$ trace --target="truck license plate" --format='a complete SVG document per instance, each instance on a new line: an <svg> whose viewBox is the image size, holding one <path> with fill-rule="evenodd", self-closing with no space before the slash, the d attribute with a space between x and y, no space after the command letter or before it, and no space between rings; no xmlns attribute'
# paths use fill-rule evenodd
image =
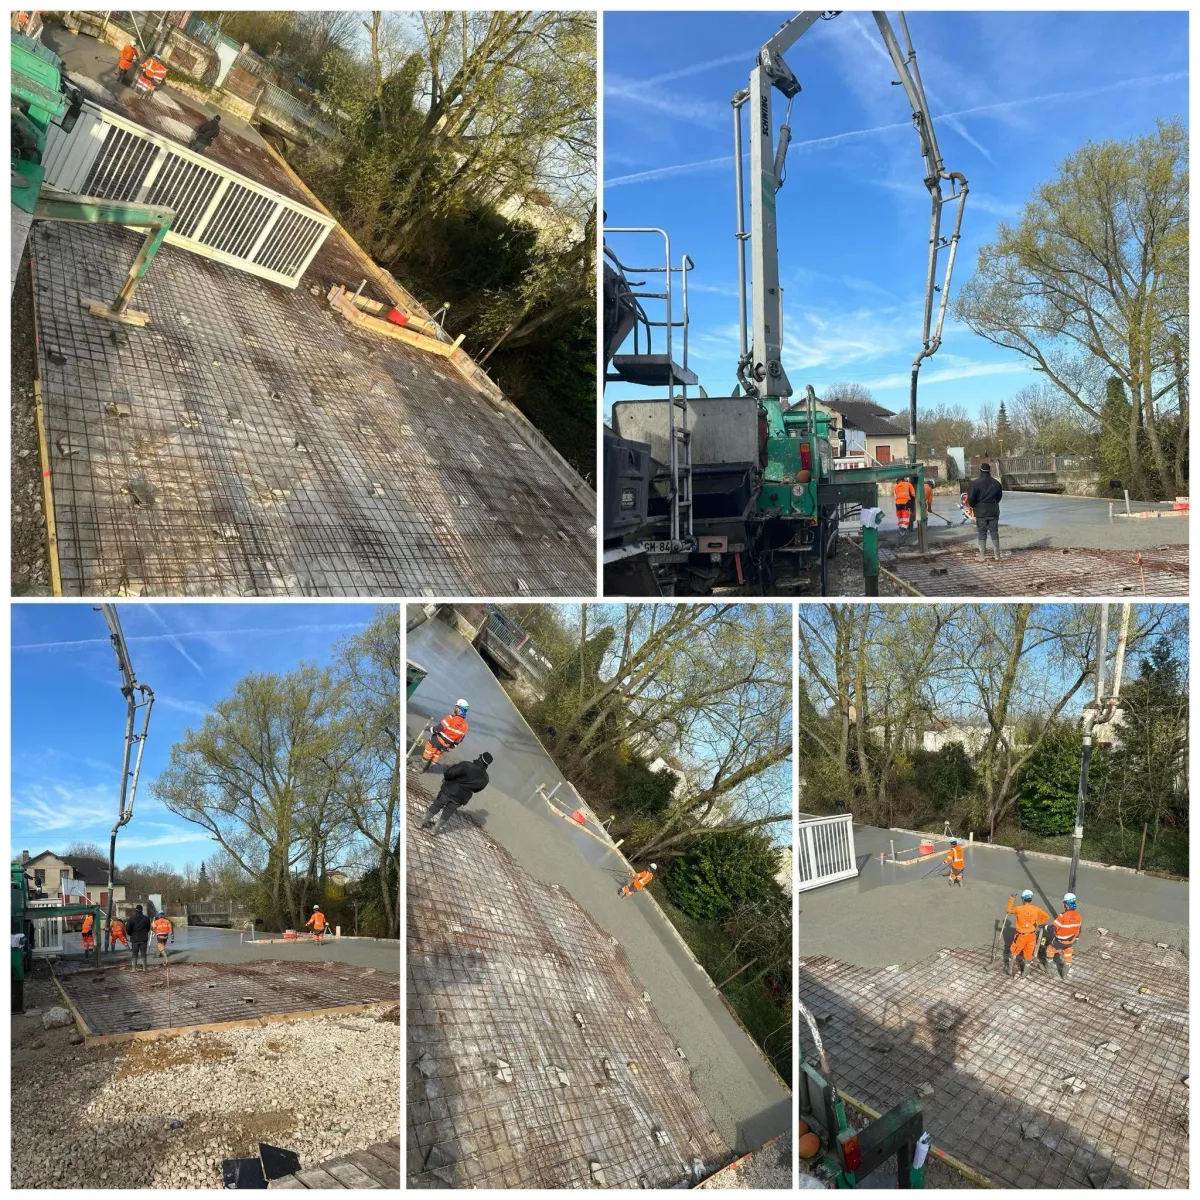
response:
<svg viewBox="0 0 1200 1200"><path fill-rule="evenodd" d="M652 541L643 541L642 544L645 550L649 554L657 554L676 553L680 548L669 540L654 540ZM684 546L684 552L688 552L689 547Z"/></svg>

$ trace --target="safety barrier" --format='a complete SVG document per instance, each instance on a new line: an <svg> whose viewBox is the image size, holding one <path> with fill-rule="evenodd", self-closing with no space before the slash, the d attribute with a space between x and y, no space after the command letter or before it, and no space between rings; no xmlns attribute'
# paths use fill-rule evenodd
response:
<svg viewBox="0 0 1200 1200"><path fill-rule="evenodd" d="M32 952L35 957L57 955L63 952L64 919L60 916L38 918L36 913L39 908L53 908L61 904L57 898L42 901L30 900L25 914L33 923L34 941Z"/></svg>
<svg viewBox="0 0 1200 1200"><path fill-rule="evenodd" d="M175 210L177 217L165 241L246 272L294 289L336 222L324 214L303 205L108 110L87 101L70 133L52 125L43 162L47 185L60 191L103 199L166 205Z"/></svg>
<svg viewBox="0 0 1200 1200"><path fill-rule="evenodd" d="M803 891L856 876L858 872L855 854L852 815L846 814L833 816L813 818L800 817L798 824L798 843L799 890Z"/></svg>

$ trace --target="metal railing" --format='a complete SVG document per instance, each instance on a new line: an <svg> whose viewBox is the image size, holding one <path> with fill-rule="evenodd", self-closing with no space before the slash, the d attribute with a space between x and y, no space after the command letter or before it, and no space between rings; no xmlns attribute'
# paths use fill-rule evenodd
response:
<svg viewBox="0 0 1200 1200"><path fill-rule="evenodd" d="M90 102L86 102L71 132L52 125L43 162L47 183L58 190L103 199L166 205L177 213L166 242L294 289L336 223L333 219Z"/></svg>
<svg viewBox="0 0 1200 1200"><path fill-rule="evenodd" d="M297 124L308 128L329 140L336 136L336 128L314 107L310 107L287 91L269 82L263 82L257 107L260 114L263 109L274 109L284 114ZM269 111L265 115L269 117Z"/></svg>
<svg viewBox="0 0 1200 1200"><path fill-rule="evenodd" d="M802 891L856 876L858 872L855 854L852 815L847 814L816 818L800 818L797 831L799 878L798 889Z"/></svg>
<svg viewBox="0 0 1200 1200"><path fill-rule="evenodd" d="M536 650L528 633L511 623L500 612L492 611L488 614L485 629L485 635L490 647L494 649L496 642L501 645L524 667L538 680L542 680L551 673L552 667Z"/></svg>

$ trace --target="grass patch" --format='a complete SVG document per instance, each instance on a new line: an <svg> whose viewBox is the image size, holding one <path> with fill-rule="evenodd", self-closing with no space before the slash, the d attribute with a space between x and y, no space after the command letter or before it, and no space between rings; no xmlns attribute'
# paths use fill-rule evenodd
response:
<svg viewBox="0 0 1200 1200"><path fill-rule="evenodd" d="M755 968L751 969L722 989L722 994L756 1043L788 1086L792 1087L790 997L778 998L763 982L756 979ZM655 886L654 892L656 900L715 983L720 983L741 965L741 960L730 953L733 945L720 926L694 920L672 905L663 891ZM790 979L779 982L790 987Z"/></svg>

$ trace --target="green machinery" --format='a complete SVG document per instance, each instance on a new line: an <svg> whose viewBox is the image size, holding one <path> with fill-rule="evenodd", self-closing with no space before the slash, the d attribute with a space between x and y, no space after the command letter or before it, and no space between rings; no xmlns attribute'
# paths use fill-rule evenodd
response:
<svg viewBox="0 0 1200 1200"><path fill-rule="evenodd" d="M808 1025L817 1051L819 1067L801 1053L799 1063L799 1116L821 1140L822 1150L807 1166L814 1175L839 1188L857 1188L877 1169L895 1155L897 1176L896 1185L900 1188L924 1188L924 1161L928 1148L921 1103L911 1096L857 1131L848 1120L845 1102L835 1084L815 1020L805 1005L798 1002L799 1013Z"/></svg>
<svg viewBox="0 0 1200 1200"><path fill-rule="evenodd" d="M830 422L809 386L798 403L783 360L783 308L776 198L785 182L793 105L802 87L782 55L815 24L840 14L813 10L789 19L758 51L748 84L732 96L739 329L738 387L731 398L688 395L699 382L688 366L688 274L695 265L686 253L673 263L668 233L655 227L606 227L604 287L605 380L668 390L666 400L614 402L612 435L605 438L604 541L605 591L609 596L750 589L765 593L801 583L815 566L823 595L828 593L828 560L837 552L840 520L856 511L863 530L865 592L878 594L879 485L910 479L916 487L915 523L919 547L926 549L925 473L917 455L917 385L921 365L938 352L968 186L963 174L945 169L904 15L899 13L899 39L886 12L873 13L887 54L911 108L931 204L921 346L911 363L907 462L840 469L830 438ZM665 261L647 266L623 264L607 241L614 235L649 234L665 241ZM776 92L788 102L777 136L771 107ZM662 280L661 290L640 290L642 273ZM749 116L748 171L743 154L743 109ZM942 234L942 212L947 205L955 213L949 236ZM664 302L664 319L649 316L645 301ZM633 354L617 353L632 332ZM744 220L748 187L751 226ZM945 268L939 283L939 260L945 253ZM662 330L657 354L650 342Z"/></svg>
<svg viewBox="0 0 1200 1200"><path fill-rule="evenodd" d="M426 669L412 660L406 658L406 698L410 697L420 685L427 675Z"/></svg>
<svg viewBox="0 0 1200 1200"><path fill-rule="evenodd" d="M129 308L137 287L169 232L176 213L169 207L107 200L56 192L46 187L44 162L51 126L56 126L68 134L74 127L85 102L81 92L65 76L62 60L39 42L15 31L11 36L11 205L14 230L12 272L13 287L32 221L41 220L84 224L113 224L146 229L144 242L113 302L108 303L81 295L80 303L94 316L139 326L147 324L149 315Z"/></svg>
<svg viewBox="0 0 1200 1200"><path fill-rule="evenodd" d="M93 916L95 937L92 952L96 968L100 966L101 907L97 904L63 904L32 907L30 901L45 898L26 874L23 863L15 862L11 864L11 940L12 1012L21 1012L24 1007L23 983L32 968L35 937L34 920L81 917L89 914Z"/></svg>

